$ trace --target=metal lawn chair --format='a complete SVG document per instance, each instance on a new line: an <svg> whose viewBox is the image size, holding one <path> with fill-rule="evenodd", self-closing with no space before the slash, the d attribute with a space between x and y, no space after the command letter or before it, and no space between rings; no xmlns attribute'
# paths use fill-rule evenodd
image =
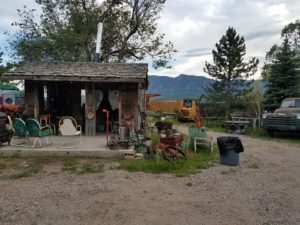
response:
<svg viewBox="0 0 300 225"><path fill-rule="evenodd" d="M13 130L13 134L11 139L10 144L13 145L13 142L17 140L15 139L25 139L25 143L27 143L28 139L28 133L25 121L20 118L15 118L12 122L10 116L8 119L12 126ZM22 144L15 144L20 146Z"/></svg>
<svg viewBox="0 0 300 225"><path fill-rule="evenodd" d="M43 147L42 144L41 139L46 138L46 142L48 146L49 144L49 137L52 136L52 130L50 126L48 125L41 127L40 123L37 120L33 119L27 119L26 122L26 126L28 131L29 137L33 137L34 139L33 146L34 148L37 142L39 143L39 147Z"/></svg>
<svg viewBox="0 0 300 225"><path fill-rule="evenodd" d="M80 136L80 146L82 143L82 131L81 126L77 124L76 120L72 117L68 116L65 116L61 118L59 122L59 131L61 135L66 137L67 136ZM64 144L60 147L63 148L72 148L72 146L66 147L64 146L65 142L62 143Z"/></svg>

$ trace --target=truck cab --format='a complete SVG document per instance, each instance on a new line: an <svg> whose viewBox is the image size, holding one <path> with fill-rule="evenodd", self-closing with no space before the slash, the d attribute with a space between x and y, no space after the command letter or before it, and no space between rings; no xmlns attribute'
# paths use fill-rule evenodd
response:
<svg viewBox="0 0 300 225"><path fill-rule="evenodd" d="M274 111L274 113L267 113L263 114L262 123L262 127L268 131L269 133L273 133L275 131L297 132L300 132L300 98L287 98L282 101L280 108L279 108Z"/></svg>

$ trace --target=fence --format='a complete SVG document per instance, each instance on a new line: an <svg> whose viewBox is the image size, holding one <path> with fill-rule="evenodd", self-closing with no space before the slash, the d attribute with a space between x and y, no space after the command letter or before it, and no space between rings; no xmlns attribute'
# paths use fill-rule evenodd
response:
<svg viewBox="0 0 300 225"><path fill-rule="evenodd" d="M181 104L181 101L149 101L149 103L150 109L148 110L159 112L176 112L178 111Z"/></svg>

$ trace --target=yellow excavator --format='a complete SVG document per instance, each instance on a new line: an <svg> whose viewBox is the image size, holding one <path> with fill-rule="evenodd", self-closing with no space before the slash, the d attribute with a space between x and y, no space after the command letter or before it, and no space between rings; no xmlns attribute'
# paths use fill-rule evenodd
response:
<svg viewBox="0 0 300 225"><path fill-rule="evenodd" d="M194 121L198 118L196 118L199 114L200 113L199 108L198 100L190 99L185 99L181 101L181 104L179 108L178 120L181 121Z"/></svg>

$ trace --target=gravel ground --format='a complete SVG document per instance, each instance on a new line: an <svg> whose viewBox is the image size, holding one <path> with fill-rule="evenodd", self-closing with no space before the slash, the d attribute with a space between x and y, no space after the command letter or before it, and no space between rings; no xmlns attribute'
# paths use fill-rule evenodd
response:
<svg viewBox="0 0 300 225"><path fill-rule="evenodd" d="M240 154L240 166L230 167L218 164L199 173L182 178L171 175L165 175L147 174L139 172L131 173L125 171L108 169L101 173L80 175L70 174L66 172L58 172L54 165L50 166L55 173L39 173L32 177L13 180L0 179L0 225L11 224L40 224L44 225L57 224L77 224L138 225L149 224L174 225L178 224L229 225L282 225L286 224L293 225L300 224L300 145L281 143L241 137L246 152ZM225 134L209 132L210 136L217 137Z"/></svg>

